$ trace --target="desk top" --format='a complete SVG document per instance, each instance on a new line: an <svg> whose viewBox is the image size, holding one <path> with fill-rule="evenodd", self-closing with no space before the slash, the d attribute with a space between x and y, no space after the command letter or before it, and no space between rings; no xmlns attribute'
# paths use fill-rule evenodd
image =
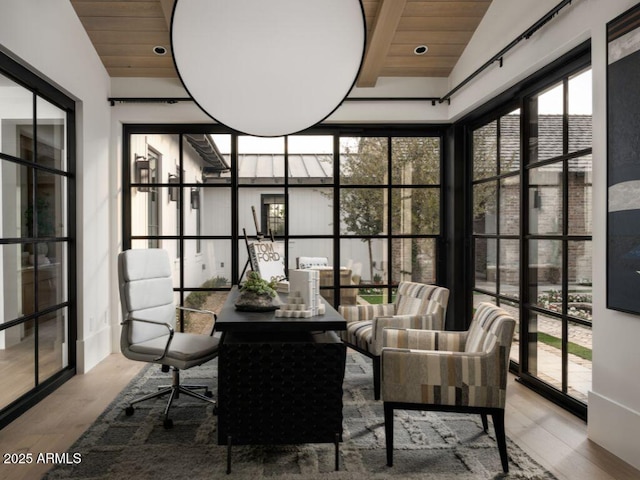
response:
<svg viewBox="0 0 640 480"><path fill-rule="evenodd" d="M337 330L346 330L346 321L336 310L323 299L322 300L325 304L325 314L307 318L292 318L276 317L274 312L253 312L239 311L235 309L235 302L239 295L239 288L235 285L230 292L218 316L215 326L216 331L225 332L303 332ZM287 300L287 294L279 293L279 297L284 304Z"/></svg>

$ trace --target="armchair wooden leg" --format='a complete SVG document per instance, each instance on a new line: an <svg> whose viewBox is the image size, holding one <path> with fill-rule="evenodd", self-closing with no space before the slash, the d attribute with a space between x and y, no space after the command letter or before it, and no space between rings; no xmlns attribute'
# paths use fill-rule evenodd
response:
<svg viewBox="0 0 640 480"><path fill-rule="evenodd" d="M492 417L498 446L502 465L504 473L508 473L509 469L508 464L508 457L506 443L505 431L504 414L504 410L500 410L500 411L492 414Z"/></svg>
<svg viewBox="0 0 640 480"><path fill-rule="evenodd" d="M487 415L484 413L482 413L481 416L482 423L484 432L487 433L488 433L488 422Z"/></svg>
<svg viewBox="0 0 640 480"><path fill-rule="evenodd" d="M373 370L374 392L374 400L380 400L381 384L381 357L377 356L372 357L373 363Z"/></svg>
<svg viewBox="0 0 640 480"><path fill-rule="evenodd" d="M394 417L393 412L393 407L385 401L384 404L384 410L385 432L386 446L387 466L393 466L393 421Z"/></svg>

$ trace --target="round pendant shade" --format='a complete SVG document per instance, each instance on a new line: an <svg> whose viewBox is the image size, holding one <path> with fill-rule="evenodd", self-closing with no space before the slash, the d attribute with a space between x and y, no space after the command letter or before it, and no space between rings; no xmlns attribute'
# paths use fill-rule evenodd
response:
<svg viewBox="0 0 640 480"><path fill-rule="evenodd" d="M258 136L278 136L299 132L324 120L340 105L355 83L363 59L365 44L365 22L360 0L176 0L171 25L171 43L176 69L185 88L201 109L216 121L243 133Z"/></svg>

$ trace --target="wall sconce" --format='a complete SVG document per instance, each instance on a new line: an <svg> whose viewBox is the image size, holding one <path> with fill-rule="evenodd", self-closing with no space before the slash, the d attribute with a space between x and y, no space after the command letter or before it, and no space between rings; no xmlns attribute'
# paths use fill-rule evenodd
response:
<svg viewBox="0 0 640 480"><path fill-rule="evenodd" d="M199 209L200 207L200 188L198 187L192 187L191 190L191 208L195 210Z"/></svg>
<svg viewBox="0 0 640 480"><path fill-rule="evenodd" d="M281 0L274 2L259 0L176 0L171 21L171 49L178 74L186 90L200 108L216 121L243 133L257 136L274 137L295 133L317 124L333 113L352 90L364 58L365 44L365 18L361 0L326 0L305 3L303 8L299 0Z"/></svg>
<svg viewBox="0 0 640 480"><path fill-rule="evenodd" d="M538 209L542 207L542 199L541 194L538 188L537 187L534 191L533 200L533 207L534 209Z"/></svg>
<svg viewBox="0 0 640 480"><path fill-rule="evenodd" d="M150 174L150 167L149 162L145 156L136 154L134 158L134 176L135 174L134 183L142 183L149 184ZM140 186L136 189L141 192L148 192L150 187Z"/></svg>
<svg viewBox="0 0 640 480"><path fill-rule="evenodd" d="M175 186L176 187L170 187L169 190L169 200L172 201L178 201L179 193L179 187ZM178 176L173 174L169 174L168 179L168 183L171 184L176 184L180 181L179 180Z"/></svg>

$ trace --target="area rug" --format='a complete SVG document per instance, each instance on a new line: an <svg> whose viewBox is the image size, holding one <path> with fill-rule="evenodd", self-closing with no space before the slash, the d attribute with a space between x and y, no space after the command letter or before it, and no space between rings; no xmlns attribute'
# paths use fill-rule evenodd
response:
<svg viewBox="0 0 640 480"><path fill-rule="evenodd" d="M394 467L387 467L382 402L373 400L371 361L356 353L348 355L344 384L343 441L340 445L340 471L334 471L334 446L330 444L313 444L282 446L233 446L232 473L226 474L226 446L217 444L216 419L212 406L182 395L171 409L174 428L166 431L161 423L165 400L154 400L138 404L134 415L127 417L124 412L127 400L155 390L170 379L156 365L145 368L123 391L97 420L69 450L68 464L56 465L44 478L48 480L67 479L82 480L115 479L230 479L251 480L268 479L299 480L331 479L342 480L396 479L457 480L514 479L547 480L555 478L508 439L510 474L503 474L492 426L488 435L482 431L480 416L431 412L395 411ZM215 397L217 365L215 360L206 365L181 372L183 382L211 384Z"/></svg>

